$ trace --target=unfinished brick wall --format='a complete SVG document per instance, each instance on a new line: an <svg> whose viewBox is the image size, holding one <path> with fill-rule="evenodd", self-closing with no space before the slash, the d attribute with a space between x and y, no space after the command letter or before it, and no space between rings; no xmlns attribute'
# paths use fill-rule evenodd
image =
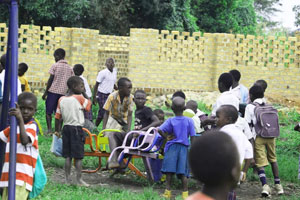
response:
<svg viewBox="0 0 300 200"><path fill-rule="evenodd" d="M217 33L213 34L197 32L193 33L150 29L130 29L130 37L99 35L99 31L87 29L58 27L53 30L49 27L42 27L31 25L22 25L19 30L19 62L26 62L30 67L27 75L33 88L45 88L45 84L49 76L48 71L54 62L53 55L54 50L58 48L64 48L67 54L66 59L70 65L80 63L85 66L84 75L92 86L94 84L98 71L104 68L105 61L109 56L115 59L118 70L118 77L126 76L133 80L133 87L144 89L150 92L159 93L172 92L180 89L190 91L212 91L217 89L217 80L219 75L232 69L237 69L241 71L242 77L241 82L249 88L256 79L265 79L269 84L268 92L286 95L296 93L300 88L300 34L296 37L261 37ZM7 34L7 28L5 24L0 24L0 54L6 52Z"/></svg>

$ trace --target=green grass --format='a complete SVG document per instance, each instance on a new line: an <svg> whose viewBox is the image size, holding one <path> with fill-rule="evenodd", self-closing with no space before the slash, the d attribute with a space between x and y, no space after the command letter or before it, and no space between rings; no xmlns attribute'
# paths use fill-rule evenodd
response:
<svg viewBox="0 0 300 200"><path fill-rule="evenodd" d="M155 188L164 188L164 185L158 184L151 185L145 180L134 175L132 180L143 188L142 192L133 194L131 191L114 187L107 187L95 186L87 188L56 183L49 180L43 192L37 199L125 199L141 199L150 200L161 199ZM281 128L281 134L276 143L277 147L277 155L280 175L283 185L291 183L294 185L300 186L299 181L297 178L298 172L298 165L300 141L300 133L293 131L293 125L300 121L300 115L294 110L279 112ZM56 157L50 152L50 148L52 137L46 136L39 136L39 150L49 178L55 172L55 168L63 168L64 162L63 158ZM38 110L35 116L40 122L44 131L46 131L45 112L45 107L44 102L39 97L38 106ZM84 168L92 169L97 167L98 162L97 158L86 157L83 161ZM250 170L247 176L249 181L255 181L259 184L257 175ZM202 102L199 102L198 105L200 110L204 111L206 113L210 113L210 109ZM141 170L145 170L140 159L136 159L134 164ZM272 179L272 171L269 165L266 169L267 178L268 177ZM191 179L188 187L197 188L197 182ZM181 184L177 179L172 189L181 189ZM280 199L299 199L299 197L290 196L286 197L284 196ZM93 113L96 117L98 107L93 105ZM173 112L166 107L162 107L164 111ZM276 107L281 108L278 104ZM105 163L105 159L103 159L103 163ZM180 200L180 197L175 198Z"/></svg>

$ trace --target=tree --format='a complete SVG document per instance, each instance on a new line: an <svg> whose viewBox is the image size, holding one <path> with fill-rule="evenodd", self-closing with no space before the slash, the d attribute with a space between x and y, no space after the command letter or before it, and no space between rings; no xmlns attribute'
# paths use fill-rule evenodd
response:
<svg viewBox="0 0 300 200"><path fill-rule="evenodd" d="M271 16L273 16L276 12L280 12L280 10L274 6L278 5L281 6L280 0L254 0L254 4L255 10L257 14L257 20L260 25L261 23L261 26L271 28L276 26L277 24L278 26L278 22L274 21L271 20Z"/></svg>
<svg viewBox="0 0 300 200"><path fill-rule="evenodd" d="M33 23L37 25L50 26L72 26L79 27L83 26L86 19L88 15L89 7L89 0L19 0L19 20L20 24L26 24ZM0 11L2 11L0 15L0 19L3 23L8 21L8 10L5 5L1 5Z"/></svg>
<svg viewBox="0 0 300 200"><path fill-rule="evenodd" d="M300 5L296 5L293 7L293 11L295 12L296 22L295 20L295 24L298 28L300 25Z"/></svg>
<svg viewBox="0 0 300 200"><path fill-rule="evenodd" d="M254 33L256 24L256 19L254 10L253 5L253 1L241 0L192 0L191 2L192 14L198 19L197 24L200 29L205 32L223 32L227 33L231 32L248 34L249 33Z"/></svg>
<svg viewBox="0 0 300 200"><path fill-rule="evenodd" d="M105 34L128 35L130 28L149 28L162 29L186 31L197 31L196 18L191 15L190 10L190 0L125 0L121 1L109 0L104 1L102 0L91 0L91 16L93 16L91 20L91 26L100 30L100 32Z"/></svg>

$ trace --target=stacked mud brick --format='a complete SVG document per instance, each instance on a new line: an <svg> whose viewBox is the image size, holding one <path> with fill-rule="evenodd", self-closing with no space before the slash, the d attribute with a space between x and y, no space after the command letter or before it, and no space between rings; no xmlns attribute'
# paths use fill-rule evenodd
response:
<svg viewBox="0 0 300 200"><path fill-rule="evenodd" d="M86 69L84 73L90 84L94 84L98 71L104 68L105 61L109 56L115 59L119 77L127 76L132 80L135 89L144 89L149 92L156 93L169 93L180 89L188 91L212 91L217 90L217 79L219 75L232 69L239 69L242 74L241 82L249 88L256 79L266 79L270 85L267 93L278 93L284 95L296 93L300 90L300 33L293 37L273 37L251 36L217 33L196 33L148 29L130 29L130 37L99 35L99 31L79 28L69 28L59 27L55 28L30 25L22 25L19 30L19 62L26 62L30 67L27 74L33 89L43 89L49 76L48 71L54 62L53 55L54 49L63 48L67 51L66 59L70 65L80 63L84 65ZM7 40L7 28L5 24L0 24L0 54L5 53Z"/></svg>
<svg viewBox="0 0 300 200"><path fill-rule="evenodd" d="M129 42L129 37L120 36L100 35L97 37L99 38L98 49L98 63L97 67L98 71L99 71L105 68L105 63L107 58L111 57L115 59L115 67L117 67L118 71L118 78L128 76L128 64ZM94 75L95 80L97 75Z"/></svg>

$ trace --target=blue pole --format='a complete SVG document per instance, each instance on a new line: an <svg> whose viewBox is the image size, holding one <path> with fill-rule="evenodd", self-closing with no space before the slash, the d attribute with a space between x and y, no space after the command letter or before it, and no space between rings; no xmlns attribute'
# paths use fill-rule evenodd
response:
<svg viewBox="0 0 300 200"><path fill-rule="evenodd" d="M11 95L10 108L14 108L15 106L15 102L17 102L17 81L18 75L17 77L18 57L18 5L17 0L11 0L10 24L9 29L11 29L10 34L11 32L11 39L10 37L11 43L11 72L10 76L11 78L10 83ZM10 142L9 165L9 174L8 195L8 199L11 200L15 200L15 191L16 169L16 158L17 126L17 122L15 117L10 117Z"/></svg>

